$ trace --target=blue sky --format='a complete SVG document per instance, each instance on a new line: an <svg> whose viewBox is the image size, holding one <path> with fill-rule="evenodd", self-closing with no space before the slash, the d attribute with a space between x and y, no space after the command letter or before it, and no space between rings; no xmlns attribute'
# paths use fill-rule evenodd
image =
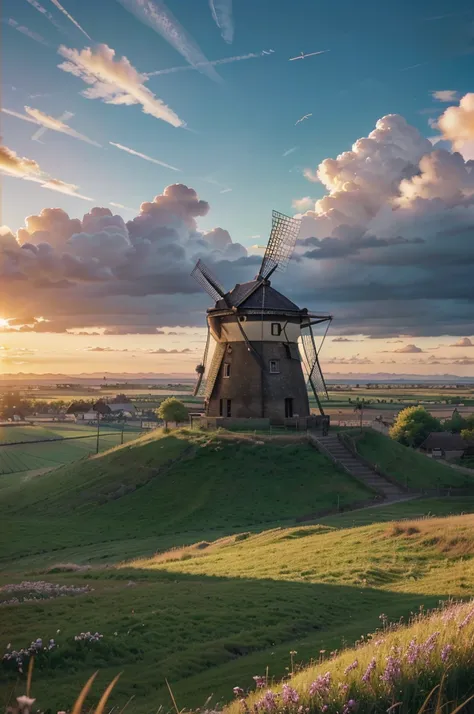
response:
<svg viewBox="0 0 474 714"><path fill-rule="evenodd" d="M433 108L433 116L443 108L431 98L431 91L446 88L467 92L474 64L474 37L468 35L474 13L469 2L428 1L384 3L374 1L326 3L306 0L234 0L234 40L231 46L223 40L205 0L168 0L168 6L210 60L273 49L275 54L216 67L223 81L219 85L197 70L151 77L146 85L187 123L192 133L143 114L138 106L118 107L82 98L83 81L57 69L61 60L56 51L59 43L78 50L91 43L49 0L41 2L68 34L63 34L25 0L3 0L3 14L43 36L52 47L45 47L9 27L3 26L4 81L3 106L20 112L25 104L57 117L67 110L76 114L68 124L104 146L101 150L50 131L43 145L30 141L35 127L9 116L2 116L4 140L10 148L36 161L50 173L76 185L99 204L112 201L133 207L161 192L164 186L179 180L193 186L212 206L201 226L225 225L235 240L250 245L252 235L267 235L271 208L291 212L291 199L308 194L308 184L302 174L302 167L316 167L322 159L348 149L356 138L367 135L379 117L396 111L427 135L431 134L424 111ZM132 15L115 0L103 0L99 3L64 0L64 6L94 40L114 48L118 56L125 55L141 73L187 64L186 60L160 36ZM39 185L4 179L4 222L16 230L27 214L38 212L51 198ZM107 146L112 140L182 169L181 174L151 164ZM52 202L79 217L88 207L81 200L55 194ZM290 63L289 56L326 49L328 53ZM295 126L297 119L309 112L313 117ZM322 189L312 185L312 194L317 198ZM297 149L285 158L281 154L297 145ZM206 178L219 182L219 186L206 182ZM31 94L49 95L30 99Z"/></svg>
<svg viewBox="0 0 474 714"><path fill-rule="evenodd" d="M207 299L189 277L197 256L208 260L227 286L253 278L258 260L251 245L267 243L272 208L288 214L304 213L296 258L276 285L301 306L334 314L333 337L326 342L328 370L470 375L474 364L474 163L474 7L466 0L376 1L250 0L2 0L3 94L1 162L3 223L12 231L0 230L0 323L4 368L18 371L103 370L103 351L116 371L192 371L203 340ZM148 26L151 16L172 21L173 32ZM35 141L38 128L52 126ZM302 52L312 56L290 61Z"/></svg>

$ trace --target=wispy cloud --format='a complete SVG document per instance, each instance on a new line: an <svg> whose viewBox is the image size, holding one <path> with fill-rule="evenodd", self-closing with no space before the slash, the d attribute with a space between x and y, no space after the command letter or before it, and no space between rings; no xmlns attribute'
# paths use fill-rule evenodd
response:
<svg viewBox="0 0 474 714"><path fill-rule="evenodd" d="M312 117L312 113L308 113L310 114L307 114L298 119L295 123L295 125L297 125L302 122Z"/></svg>
<svg viewBox="0 0 474 714"><path fill-rule="evenodd" d="M2 112L6 114L17 118L23 121L32 123L40 126L45 129L65 134L71 137L85 142L92 145L101 148L100 144L90 139L86 136L78 132L59 119L57 119L45 113L40 110L25 106L25 110L26 114L22 114L8 109L2 108ZM68 112L68 118L74 115Z"/></svg>
<svg viewBox="0 0 474 714"><path fill-rule="evenodd" d="M226 188L222 190L221 189L220 194L224 194L227 193L232 192L233 189L231 188Z"/></svg>
<svg viewBox="0 0 474 714"><path fill-rule="evenodd" d="M109 142L109 144L115 147L132 155L174 171L180 172L182 170L159 160L120 144L112 142Z"/></svg>
<svg viewBox="0 0 474 714"><path fill-rule="evenodd" d="M16 152L3 145L0 148L0 172L8 176L34 182L39 183L42 187L89 201L93 201L94 199L77 193L77 186L52 177L41 169L38 163L34 160L18 156Z"/></svg>
<svg viewBox="0 0 474 714"><path fill-rule="evenodd" d="M285 152L281 155L284 157L288 156L296 151L299 148L296 146L284 151Z"/></svg>
<svg viewBox="0 0 474 714"><path fill-rule="evenodd" d="M315 204L315 199L312 199L309 195L300 199L294 199L292 202L292 207L299 211L307 211L313 209Z"/></svg>
<svg viewBox="0 0 474 714"><path fill-rule="evenodd" d="M44 46L50 47L50 45L40 34L33 31L24 25L20 25L17 21L12 18L4 19L3 18L2 22L13 28L31 39Z"/></svg>
<svg viewBox="0 0 474 714"><path fill-rule="evenodd" d="M127 206L120 203L114 202L109 202L109 206L110 205L114 207L129 211L134 213L137 214L139 213L139 210Z"/></svg>
<svg viewBox="0 0 474 714"><path fill-rule="evenodd" d="M118 0L123 7L130 12L138 19L158 33L185 58L187 62L195 67L199 65L199 69L211 79L218 82L222 81L197 44L175 17L162 0Z"/></svg>
<svg viewBox="0 0 474 714"><path fill-rule="evenodd" d="M52 14L48 11L36 0L25 0L46 18L59 32L64 33L64 30L61 25L57 22Z"/></svg>
<svg viewBox="0 0 474 714"><path fill-rule="evenodd" d="M80 78L89 86L81 94L87 98L92 99L99 99L109 104L120 105L141 105L143 112L167 122L176 127L184 126L184 123L173 110L151 92L145 85L147 77L136 70L126 57L115 59L115 50L104 44L99 44L94 49L86 48L81 51L60 46L59 52L67 61L60 64L59 68Z"/></svg>
<svg viewBox="0 0 474 714"><path fill-rule="evenodd" d="M228 43L231 44L233 40L234 29L232 11L232 0L208 0L214 21L221 31L222 38Z"/></svg>
<svg viewBox="0 0 474 714"><path fill-rule="evenodd" d="M456 90L440 90L432 92L432 97L436 100L445 103L449 103L457 101L459 95Z"/></svg>
<svg viewBox="0 0 474 714"><path fill-rule="evenodd" d="M59 0L50 0L55 6L60 11L79 29L88 39L92 41L92 38L88 34L81 26L66 10L60 3Z"/></svg>
<svg viewBox="0 0 474 714"><path fill-rule="evenodd" d="M200 62L193 65L185 65L173 67L146 73L145 77L149 77L174 73L183 71L194 70L198 71L200 67L222 65L267 56L274 54L274 50L267 51L263 50L261 52L255 53L250 53L243 55L236 56L210 61Z"/></svg>

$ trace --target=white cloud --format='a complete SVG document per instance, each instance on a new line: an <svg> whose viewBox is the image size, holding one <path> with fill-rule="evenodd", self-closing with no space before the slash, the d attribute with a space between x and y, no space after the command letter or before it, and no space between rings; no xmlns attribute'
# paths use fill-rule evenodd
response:
<svg viewBox="0 0 474 714"><path fill-rule="evenodd" d="M474 344L471 339L467 337L462 337L464 338L461 338L455 343L449 346L454 347L464 347L462 348L469 347L474 347Z"/></svg>
<svg viewBox="0 0 474 714"><path fill-rule="evenodd" d="M168 68L146 73L146 77L150 77L191 70L197 70L201 67L222 65L272 55L275 50L264 51L256 53L250 53L243 55L229 57L211 61L199 62L193 65L185 65Z"/></svg>
<svg viewBox="0 0 474 714"><path fill-rule="evenodd" d="M44 188L67 194L88 201L92 201L92 198L77 193L78 186L51 177L41 169L39 165L36 161L19 156L12 150L5 146L0 146L0 172L9 176L38 183Z"/></svg>
<svg viewBox="0 0 474 714"><path fill-rule="evenodd" d="M117 202L109 202L109 205L126 210L132 212L137 215L139 213L139 209L132 208Z"/></svg>
<svg viewBox="0 0 474 714"><path fill-rule="evenodd" d="M89 87L81 93L88 99L100 99L106 103L118 105L141 105L143 112L167 122L176 127L184 126L184 122L179 118L177 114L152 93L145 85L147 78L133 67L127 58L115 59L115 50L104 44L99 44L94 49L86 48L80 51L61 46L58 51L67 61L60 64L59 68L82 79Z"/></svg>
<svg viewBox="0 0 474 714"><path fill-rule="evenodd" d="M413 344L409 344L395 350L393 351L396 353L410 354L417 353L422 353L423 351L421 348Z"/></svg>
<svg viewBox="0 0 474 714"><path fill-rule="evenodd" d="M225 188L218 193L223 194L227 193L232 192L233 189L231 188Z"/></svg>
<svg viewBox="0 0 474 714"><path fill-rule="evenodd" d="M307 211L314 207L316 201L309 196L307 196L300 199L293 199L292 204L293 208L300 212Z"/></svg>
<svg viewBox="0 0 474 714"><path fill-rule="evenodd" d="M232 0L208 0L214 21L221 31L222 38L228 43L231 44L233 40L234 29L232 11Z"/></svg>
<svg viewBox="0 0 474 714"><path fill-rule="evenodd" d="M51 1L73 24L90 40L92 39L91 38L88 34L81 26L66 10L60 3L59 0L51 0Z"/></svg>
<svg viewBox="0 0 474 714"><path fill-rule="evenodd" d="M187 62L215 81L222 80L194 40L174 16L165 3L161 0L118 0L123 7L134 15L143 23L147 25L160 35L185 58Z"/></svg>
<svg viewBox="0 0 474 714"><path fill-rule="evenodd" d="M49 130L59 132L87 143L100 148L101 145L75 130L59 119L53 117L37 109L25 106L26 115L8 109L2 108L2 111L8 115L15 117L24 121L36 124ZM69 116L73 116L71 113Z"/></svg>
<svg viewBox="0 0 474 714"><path fill-rule="evenodd" d="M109 142L109 144L123 151L153 163L177 172L181 172L181 169L175 167L130 148L120 144L112 142Z"/></svg>
<svg viewBox="0 0 474 714"><path fill-rule="evenodd" d="M439 90L432 93L433 98L440 102L447 103L455 102L458 98L458 94L456 90Z"/></svg>
<svg viewBox="0 0 474 714"><path fill-rule="evenodd" d="M450 141L455 151L460 151L466 160L474 159L474 93L468 93L461 98L458 106L452 106L447 108L438 120L438 127L442 134L444 139Z"/></svg>
<svg viewBox="0 0 474 714"><path fill-rule="evenodd" d="M36 0L27 0L27 2L39 12L59 31L64 34L64 31L60 24L56 21L53 15L48 11Z"/></svg>
<svg viewBox="0 0 474 714"><path fill-rule="evenodd" d="M15 29L19 32L23 34L31 39L44 46L50 47L50 44L38 33L31 30L27 27L23 25L20 25L17 21L12 18L8 18L3 20L2 21L9 26Z"/></svg>
<svg viewBox="0 0 474 714"><path fill-rule="evenodd" d="M296 146L293 147L283 152L282 156L285 157L291 154L296 151L298 147Z"/></svg>

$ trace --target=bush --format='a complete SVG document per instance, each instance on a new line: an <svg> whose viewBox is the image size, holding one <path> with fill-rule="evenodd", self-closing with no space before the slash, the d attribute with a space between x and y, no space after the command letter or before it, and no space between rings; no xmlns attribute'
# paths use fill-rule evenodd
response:
<svg viewBox="0 0 474 714"><path fill-rule="evenodd" d="M410 446L414 448L419 447L431 432L441 431L441 424L439 420L428 413L424 407L418 406L412 407L408 407L400 411L394 424L391 428L389 433L391 438L406 446Z"/></svg>

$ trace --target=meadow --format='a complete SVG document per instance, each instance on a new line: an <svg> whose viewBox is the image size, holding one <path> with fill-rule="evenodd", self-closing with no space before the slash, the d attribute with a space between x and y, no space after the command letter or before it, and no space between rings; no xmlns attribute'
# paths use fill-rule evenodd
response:
<svg viewBox="0 0 474 714"><path fill-rule="evenodd" d="M422 499L337 513L337 504L350 508L371 500L372 494L334 466L297 436L271 437L181 430L168 434L158 431L98 456L31 478L4 475L0 480L0 517L3 526L0 559L0 646L20 649L39 637L56 645L35 665L34 692L39 707L68 708L92 671L100 670L94 691L100 692L119 671L124 671L113 693L110 706L123 706L133 694L133 712L171 708L165 678L170 681L180 707L198 707L213 693L214 700L231 701L233 687L253 688L253 676L266 673L277 680L295 666L351 643L378 627L381 613L394 620L450 597L467 597L473 593L474 515L454 516L440 520L428 516L474 511L474 498ZM7 697L18 675L9 665L0 668L0 695ZM25 685L21 675L17 690Z"/></svg>

